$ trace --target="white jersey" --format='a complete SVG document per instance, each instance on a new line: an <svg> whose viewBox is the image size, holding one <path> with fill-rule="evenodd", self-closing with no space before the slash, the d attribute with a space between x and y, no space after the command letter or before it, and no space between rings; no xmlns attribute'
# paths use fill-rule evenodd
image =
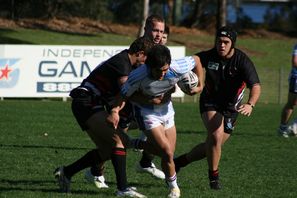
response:
<svg viewBox="0 0 297 198"><path fill-rule="evenodd" d="M179 80L181 76L194 68L195 64L195 60L191 57L184 57L184 58L173 60L172 61L169 68L167 72L162 80L155 80L151 78L150 69L147 65L143 65L134 70L129 74L128 79L124 84L121 90L121 94L125 97L129 97L134 93L138 91L149 97L156 97L163 94L172 89ZM164 129L168 129L174 126L174 114L175 114L171 100L167 104L155 105L148 105L137 103L131 102L133 105L134 114L140 130L150 130L163 124Z"/></svg>
<svg viewBox="0 0 297 198"><path fill-rule="evenodd" d="M121 93L124 97L128 97L132 95L135 91L141 91L145 95L149 97L156 97L163 94L172 89L179 80L182 75L192 70L195 66L195 61L192 56L188 56L180 59L173 59L167 72L162 80L156 80L151 78L150 74L150 70L147 65L143 65L132 71L129 75L128 79L125 83L122 88Z"/></svg>

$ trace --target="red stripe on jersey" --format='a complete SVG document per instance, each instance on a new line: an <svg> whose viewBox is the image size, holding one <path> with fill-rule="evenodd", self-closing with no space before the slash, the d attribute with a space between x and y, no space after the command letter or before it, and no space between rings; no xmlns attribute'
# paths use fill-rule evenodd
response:
<svg viewBox="0 0 297 198"><path fill-rule="evenodd" d="M246 86L246 84L244 81L241 86L238 90L237 95L238 96L242 93Z"/></svg>

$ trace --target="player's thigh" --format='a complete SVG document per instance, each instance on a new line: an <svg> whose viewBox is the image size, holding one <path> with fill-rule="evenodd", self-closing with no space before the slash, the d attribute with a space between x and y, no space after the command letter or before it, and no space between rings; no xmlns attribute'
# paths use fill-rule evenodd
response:
<svg viewBox="0 0 297 198"><path fill-rule="evenodd" d="M164 125L159 125L159 126L152 129L148 131L146 131L146 134L148 139L147 141L153 146L155 151L161 155L162 155L169 152L171 147L169 142L166 136L164 127L162 126Z"/></svg>
<svg viewBox="0 0 297 198"><path fill-rule="evenodd" d="M224 132L224 119L222 114L216 111L206 111L202 113L202 119L205 126L208 132L209 133L213 133Z"/></svg>
<svg viewBox="0 0 297 198"><path fill-rule="evenodd" d="M296 106L297 104L297 93L289 92L288 97L288 104L291 106Z"/></svg>
<svg viewBox="0 0 297 198"><path fill-rule="evenodd" d="M108 125L105 120L106 120L107 112L103 111L101 111L92 115L86 122L88 128L87 132L90 137L92 140L96 145L99 151L100 156L105 159L106 158L108 158L111 152L111 150L114 144L113 135L115 134L115 130Z"/></svg>

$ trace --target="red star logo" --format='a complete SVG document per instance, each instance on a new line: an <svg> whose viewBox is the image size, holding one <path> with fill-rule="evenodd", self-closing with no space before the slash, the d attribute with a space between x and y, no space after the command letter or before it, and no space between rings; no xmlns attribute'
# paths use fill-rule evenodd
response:
<svg viewBox="0 0 297 198"><path fill-rule="evenodd" d="M7 64L6 64L4 69L0 69L2 73L0 77L0 79L4 78L4 76L7 80L9 75L7 74L13 70L9 69Z"/></svg>

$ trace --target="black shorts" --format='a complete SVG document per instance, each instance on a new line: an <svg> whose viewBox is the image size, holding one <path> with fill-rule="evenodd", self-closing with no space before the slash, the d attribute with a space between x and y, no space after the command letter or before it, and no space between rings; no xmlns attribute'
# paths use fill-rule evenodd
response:
<svg viewBox="0 0 297 198"><path fill-rule="evenodd" d="M233 131L234 130L236 121L238 116L238 112L231 106L227 107L226 105L220 105L212 101L207 101L200 98L200 112L201 114L208 111L216 111L222 114L224 118L224 132L228 134L231 134Z"/></svg>
<svg viewBox="0 0 297 198"><path fill-rule="evenodd" d="M71 91L70 95L72 98L72 110L73 114L75 117L82 130L87 130L88 128L86 124L86 122L93 114L97 112L104 111L107 109L106 105L100 97L96 96L89 90L83 87L78 87Z"/></svg>

